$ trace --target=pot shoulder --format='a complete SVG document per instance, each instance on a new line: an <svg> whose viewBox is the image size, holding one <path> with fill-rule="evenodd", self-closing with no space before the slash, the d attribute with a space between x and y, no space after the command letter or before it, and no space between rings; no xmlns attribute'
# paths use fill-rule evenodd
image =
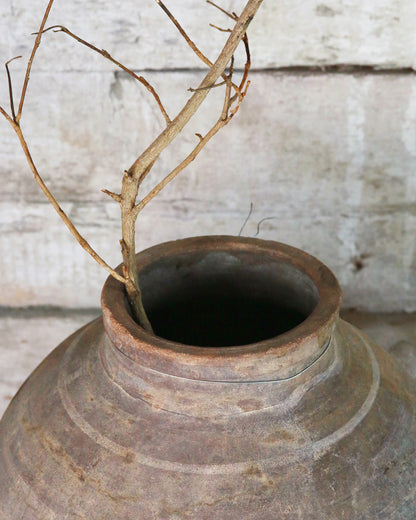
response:
<svg viewBox="0 0 416 520"><path fill-rule="evenodd" d="M267 393L277 396L273 405L255 407L249 399L242 400L239 411L210 415L175 412L171 405L179 398L192 399L193 382L181 387L165 380L157 396L146 392L149 382L142 373L143 393L132 392L126 383L134 372L134 363L126 359L116 378L108 368L108 350L112 348L103 328L102 320L96 320L74 334L53 351L28 379L10 405L0 424L0 517L6 520L59 519L71 513L73 517L105 520L114 518L173 519L259 519L288 519L328 520L333 518L402 520L414 518L416 484L415 450L416 446L415 414L416 400L415 381L409 377L399 364L358 330L343 321L339 323L332 339L335 360L324 374L285 382L285 402L278 401L281 382L252 384L252 401ZM214 390L206 389L207 401ZM195 391L203 392L200 381Z"/></svg>

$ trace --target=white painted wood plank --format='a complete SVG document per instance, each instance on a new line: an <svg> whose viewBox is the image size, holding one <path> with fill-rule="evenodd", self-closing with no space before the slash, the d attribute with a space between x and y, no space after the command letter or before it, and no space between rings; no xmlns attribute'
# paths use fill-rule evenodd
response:
<svg viewBox="0 0 416 520"><path fill-rule="evenodd" d="M98 315L98 312L91 311L74 313L66 313L53 312L49 315L27 312L14 313L9 316L0 316L0 418L10 401L24 381L42 360L61 342L76 330Z"/></svg>
<svg viewBox="0 0 416 520"><path fill-rule="evenodd" d="M256 210L244 233L255 235L257 222L265 217L277 217L264 223L259 236L290 243L312 252L334 269L343 286L346 305L386 311L416 309L416 203L416 90L412 75L357 76L340 74L294 75L255 73L248 97L238 116L209 144L198 159L145 210L138 228L139 249L161 241L192 235L238 233L252 201ZM110 95L113 78L96 73L92 82L80 74L77 92L66 89L66 82L44 75L45 82L33 82L25 124L36 161L56 195L79 227L112 265L120 263L118 205L100 193L100 187L118 190L121 173L134 159L135 150L143 149L160 128L161 121L154 118L154 108L142 104L142 94L130 80L119 79L115 95ZM3 181L0 197L0 224L1 256L0 305L46 304L89 307L97 305L100 288L105 275L73 241L35 185L10 129L4 123L0 128L0 174ZM217 88L188 132L178 141L176 149L163 154L154 176L149 176L147 188L189 152L196 139L193 133L208 128L210 118L216 117L221 94ZM187 95L185 87L196 83L197 73L155 74L162 95L174 90L179 98L170 100L172 112ZM85 103L85 89L94 87L94 99ZM47 81L55 82L50 90L41 91ZM131 106L144 108L132 117Z"/></svg>
<svg viewBox="0 0 416 520"><path fill-rule="evenodd" d="M412 0L304 0L264 1L250 31L255 66L262 68L300 65L357 64L381 67L413 67L416 62L416 4ZM134 0L73 0L69 2L56 2L50 20L51 24L64 24L81 36L112 53L130 66L139 69L150 68L155 69L200 67L198 60L178 36L176 30L153 0L138 2ZM46 0L4 0L0 13L0 57L3 61L12 56L28 53L31 39L29 34L37 29ZM201 0L166 0L166 3L195 41L210 58L214 58L226 35L208 27L209 21L228 28L228 21L223 15ZM106 65L99 56L95 56L71 43L63 34L49 34L39 55L38 70L107 70ZM245 0L224 0L220 5L240 13Z"/></svg>

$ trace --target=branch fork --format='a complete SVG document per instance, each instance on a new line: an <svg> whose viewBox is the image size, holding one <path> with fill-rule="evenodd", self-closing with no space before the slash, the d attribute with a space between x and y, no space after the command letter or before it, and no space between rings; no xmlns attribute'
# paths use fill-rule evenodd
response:
<svg viewBox="0 0 416 520"><path fill-rule="evenodd" d="M242 14L230 13L210 0L206 2L218 9L234 21L234 29L214 28L229 33L229 38L215 62L211 62L190 38L176 19L161 0L155 0L176 27L181 35L193 51L209 69L199 88L189 89L193 94L174 120L170 118L154 87L144 78L125 66L104 49L100 49L77 35L61 24L45 28L54 0L49 0L28 61L17 111L15 106L12 82L9 66L11 62L21 56L14 57L5 64L8 82L11 115L1 106L0 111L15 131L34 177L47 198L78 242L99 264L115 278L125 285L133 317L147 332L152 332L152 328L143 306L138 277L138 269L135 251L135 228L138 215L153 198L188 165L193 161L213 136L231 120L238 111L243 101L250 83L247 79L250 66L250 52L246 31L250 22L261 4L263 0L248 0ZM153 96L166 123L166 127L146 150L140 155L123 175L121 193L117 193L104 189L103 193L109 196L121 206L122 238L120 242L123 259L123 271L121 275L104 261L82 236L58 203L44 182L38 171L31 155L20 124L33 63L43 35L48 31L62 32L91 50L98 53L128 74L144 86ZM199 141L190 154L145 195L137 202L140 187L162 152L177 136L193 116L212 88L217 88L225 85L224 101L221 113L217 121L205 135L196 133ZM241 40L243 41L246 53L246 61L243 74L239 84L233 82L234 68L234 53ZM216 82L221 77L222 81Z"/></svg>

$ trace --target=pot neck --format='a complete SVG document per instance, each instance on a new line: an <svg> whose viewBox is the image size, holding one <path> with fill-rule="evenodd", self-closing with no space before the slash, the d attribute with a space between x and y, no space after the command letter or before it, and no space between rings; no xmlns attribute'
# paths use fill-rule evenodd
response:
<svg viewBox="0 0 416 520"><path fill-rule="evenodd" d="M203 379L202 374L206 376L206 370L195 372L196 376L192 378L182 375L159 371L137 362L133 362L106 337L101 350L101 359L110 381L114 382L135 400L156 410L160 413L172 413L195 418L217 418L248 413L261 412L273 409L275 415L284 414L296 406L308 390L339 371L342 363L342 354L339 349L338 332L335 322L335 327L328 341L314 360L300 371L286 378L274 379L267 379L263 377L259 380L251 380L246 374L238 378L225 380L215 379L219 375L213 370L208 379Z"/></svg>

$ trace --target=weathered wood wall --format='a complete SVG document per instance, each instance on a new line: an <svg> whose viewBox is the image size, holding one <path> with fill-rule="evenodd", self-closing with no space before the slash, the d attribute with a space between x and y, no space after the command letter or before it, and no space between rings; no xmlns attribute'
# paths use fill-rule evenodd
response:
<svg viewBox="0 0 416 520"><path fill-rule="evenodd" d="M382 311L416 310L416 79L413 69L416 63L416 3L412 0L330 0L266 0L250 30L254 68L249 94L237 118L209 144L199 158L146 209L137 230L139 249L164 240L200 234L238 234L252 201L255 208L243 234L253 236L261 219L273 216L260 227L260 237L287 242L313 253L334 269L344 289L344 305ZM109 263L119 264L119 213L117 205L100 192L101 187L117 190L122 173L164 125L155 105L146 91L99 56L91 53L62 34L47 34L35 63L23 123L36 161L48 184L75 222ZM105 273L76 245L32 180L16 139L5 121L0 121L0 249L1 255L0 306L52 305L74 307L96 307ZM153 0L74 0L56 3L50 23L62 23L145 75L156 86L172 115L189 96L186 88L197 85L205 71ZM46 0L4 0L0 8L0 61L28 52ZM208 21L227 27L227 19L201 0L165 0L168 5L203 50L212 58L226 36L208 27ZM187 132L162 156L152 180L166 174L197 142L193 132L203 132L217 116L222 93L216 88ZM12 63L16 93L20 86L24 61ZM0 104L8 105L7 81L3 72L0 83ZM239 11L245 2L224 0L223 6Z"/></svg>

